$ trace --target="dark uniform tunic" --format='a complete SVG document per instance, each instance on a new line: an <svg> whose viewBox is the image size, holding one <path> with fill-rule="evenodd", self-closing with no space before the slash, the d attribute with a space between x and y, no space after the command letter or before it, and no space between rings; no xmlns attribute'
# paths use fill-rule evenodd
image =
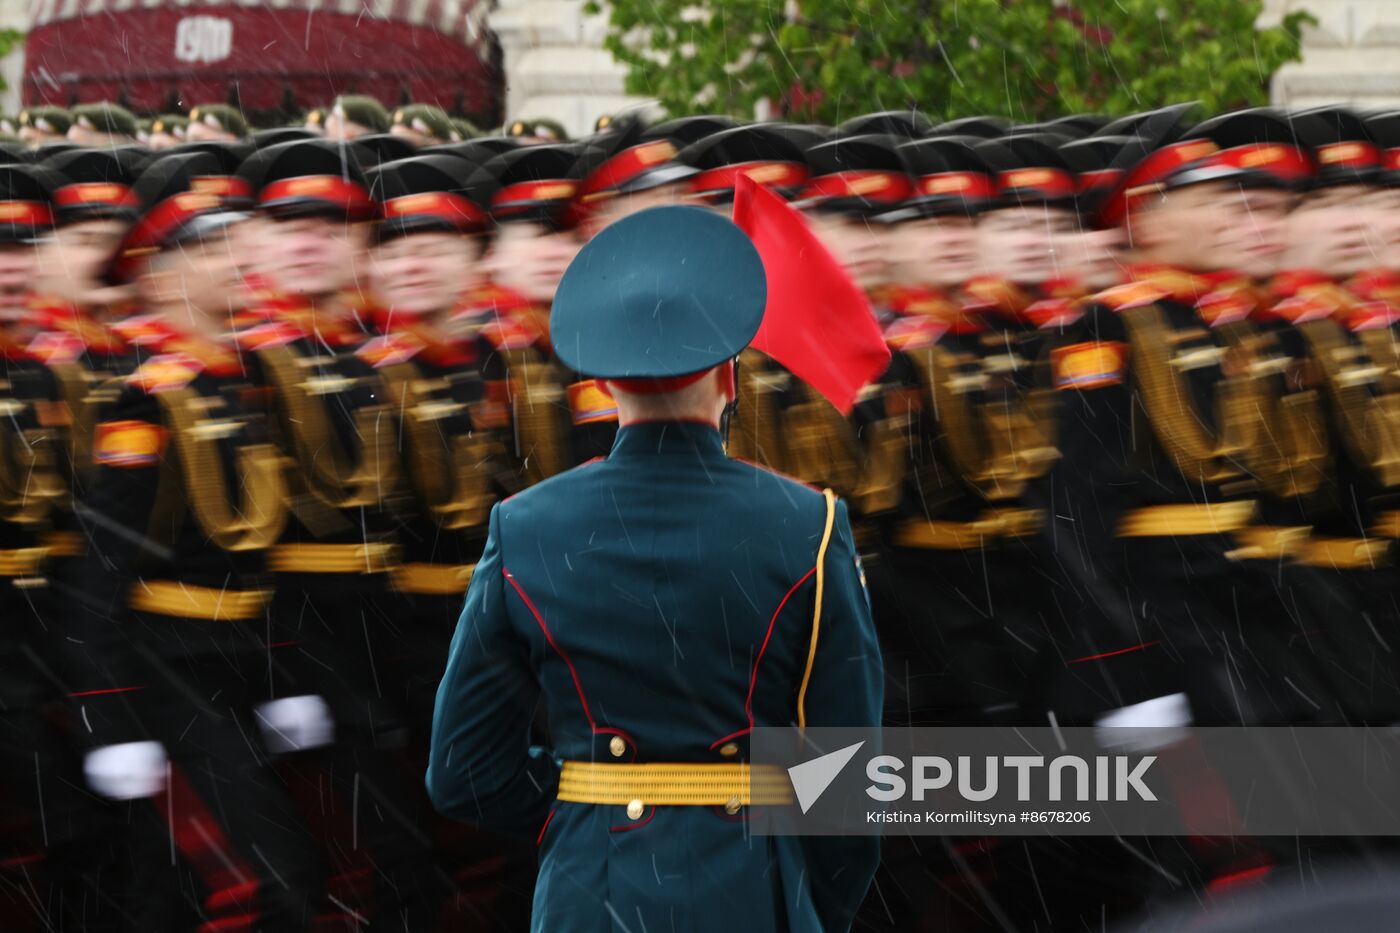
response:
<svg viewBox="0 0 1400 933"><path fill-rule="evenodd" d="M439 810L479 824L539 836L542 859L532 926L537 931L729 930L737 921L754 930L834 930L846 928L878 860L874 839L766 838L747 835L742 808L613 806L556 801L561 761L720 762L743 760L752 727L793 723L812 629L815 560L824 525L824 500L812 489L727 457L717 430L701 424L657 422L625 426L608 458L563 474L496 506L438 698L428 785ZM821 636L805 702L809 725L875 725L881 712L879 655L844 506L839 506L826 560ZM531 710L542 699L549 716L550 746L530 748Z"/></svg>

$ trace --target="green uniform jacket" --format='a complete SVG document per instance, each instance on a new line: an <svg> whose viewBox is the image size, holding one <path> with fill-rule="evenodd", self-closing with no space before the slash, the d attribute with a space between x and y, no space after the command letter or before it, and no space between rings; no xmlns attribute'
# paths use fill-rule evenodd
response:
<svg viewBox="0 0 1400 933"><path fill-rule="evenodd" d="M710 807L655 807L631 819L625 807L556 801L560 761L714 762L746 760L752 728L793 724L812 631L816 559L827 511L818 491L726 455L719 433L705 424L669 422L627 425L607 458L554 477L494 507L486 548L471 584L437 699L427 782L434 804L442 813L484 826L538 836L542 853L532 929L557 933L605 931L845 931L879 861L877 839L761 837L749 833L746 809L732 816ZM844 503L839 503L827 555L820 638L805 703L808 726L878 726L882 702L881 659ZM548 717L549 746L532 745L532 717L541 700Z"/></svg>

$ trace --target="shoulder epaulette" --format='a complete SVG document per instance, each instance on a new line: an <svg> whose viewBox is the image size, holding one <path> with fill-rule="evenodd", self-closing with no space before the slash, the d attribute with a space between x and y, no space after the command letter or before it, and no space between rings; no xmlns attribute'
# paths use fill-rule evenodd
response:
<svg viewBox="0 0 1400 933"><path fill-rule="evenodd" d="M252 351L289 344L302 338L303 334L299 329L284 322L274 320L273 319L234 331L233 341L236 346L245 351Z"/></svg>
<svg viewBox="0 0 1400 933"><path fill-rule="evenodd" d="M478 332L479 336L496 349L501 351L527 348L534 345L539 339L537 334L520 324L508 318L502 318L483 325Z"/></svg>
<svg viewBox="0 0 1400 933"><path fill-rule="evenodd" d="M132 316L116 321L110 325L111 330L123 339L128 345L136 347L146 347L160 342L170 335L170 330L159 314L146 314Z"/></svg>
<svg viewBox="0 0 1400 933"><path fill-rule="evenodd" d="M46 331L35 336L26 349L28 354L35 359L47 365L57 365L73 363L80 359L86 347L83 341L74 334L60 331Z"/></svg>
<svg viewBox="0 0 1400 933"><path fill-rule="evenodd" d="M1096 294L1091 300L1112 310L1119 311L1150 305L1166 298L1168 293L1149 281L1138 281L1115 286Z"/></svg>
<svg viewBox="0 0 1400 933"><path fill-rule="evenodd" d="M1023 312L1024 317L1040 329L1053 329L1068 326L1083 317L1082 303L1077 299L1060 297L1043 299L1033 303Z"/></svg>
<svg viewBox="0 0 1400 933"><path fill-rule="evenodd" d="M948 325L944 322L934 318L918 316L896 318L884 331L884 339L889 346L896 350L911 350L936 344L948 330Z"/></svg>
<svg viewBox="0 0 1400 933"><path fill-rule="evenodd" d="M422 351L425 345L422 341L406 333L396 333L372 338L356 349L355 354L368 365L377 368L406 362Z"/></svg>
<svg viewBox="0 0 1400 933"><path fill-rule="evenodd" d="M184 388L202 371L203 367L198 361L184 354L164 354L151 358L135 370L127 379L128 384L149 394L157 394L161 392Z"/></svg>

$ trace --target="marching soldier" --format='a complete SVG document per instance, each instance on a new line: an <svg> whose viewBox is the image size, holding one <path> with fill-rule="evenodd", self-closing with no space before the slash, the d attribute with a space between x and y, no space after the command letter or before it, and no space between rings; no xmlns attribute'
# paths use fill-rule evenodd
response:
<svg viewBox="0 0 1400 933"><path fill-rule="evenodd" d="M490 403L508 403L504 424L513 440L513 453L527 482L535 482L607 452L616 430L616 407L594 380L585 379L559 365L548 345L549 308L564 270L579 250L576 202L580 149L569 145L524 146L495 157L469 179L489 207L496 228L482 265L488 283L468 296L462 310L462 324L473 322L490 346L481 364Z"/></svg>
<svg viewBox="0 0 1400 933"><path fill-rule="evenodd" d="M0 396L6 415L0 434L0 614L6 621L0 640L0 831L0 881L7 889L36 891L36 899L8 920L22 931L49 928L55 916L90 912L94 928L112 929L117 911L101 908L95 868L115 841L85 798L81 768L66 739L52 724L62 692L59 658L63 638L70 634L57 612L49 577L56 512L68 502L62 408L50 401L58 394L46 366L25 349L33 340L31 287L37 270L36 242L53 227L53 194L63 180L46 169L30 166L0 167L0 204L7 220L0 227L0 353L5 371ZM107 883L119 885L125 880L109 874Z"/></svg>
<svg viewBox="0 0 1400 933"><path fill-rule="evenodd" d="M371 189L382 207L370 269L381 310L375 321L380 334L358 351L383 377L400 424L400 452L408 491L397 536L403 546L384 620L394 629L393 648L377 660L409 727L408 763L425 818L432 812L418 779L426 765L433 698L465 593L482 550L489 508L502 496L519 490L500 429L506 406L487 399L480 365L493 348L480 337L471 317L455 317L491 224L486 204L468 182L473 167L457 157L439 153L395 162L371 173ZM440 928L457 930L518 929L528 924L529 896L534 874L534 854L514 840L469 830L440 818L432 820L439 870L452 879L450 896L438 912Z"/></svg>
<svg viewBox="0 0 1400 933"><path fill-rule="evenodd" d="M91 450L95 471L80 492L80 514L90 541L76 568L64 625L70 658L64 674L77 714L88 782L104 798L131 802L129 855L138 875L136 929L237 928L296 931L305 929L320 906L320 861L256 736L280 739L290 727L283 705L267 684L266 614L271 596L264 558L287 522L288 500L281 455L270 444L259 412L248 409L248 360L226 329L237 277L226 239L228 227L242 218L198 182L221 171L209 155L181 155L162 160L136 182L145 216L124 242L116 273L137 283L144 309L152 313L141 346L145 361L121 384L102 391Z"/></svg>
<svg viewBox="0 0 1400 933"><path fill-rule="evenodd" d="M875 839L804 839L800 845L755 845L746 828L747 807L779 799L766 775L747 778L749 734L755 725L878 724L880 712L880 661L845 507L837 499L727 457L718 425L734 395L733 360L758 328L765 304L764 270L752 243L728 221L702 209L673 206L638 213L602 231L570 266L553 307L551 340L568 367L606 382L626 420L607 458L550 480L496 506L439 692L427 781L436 807L448 815L538 838L542 858L531 929L611 929L621 917L643 929L727 930L739 912L747 929L806 931L847 929L878 861ZM665 763L670 779L648 788L629 778L627 763ZM549 717L549 743L531 748L529 725L539 702ZM814 642L813 612L821 612L820 639Z"/></svg>
<svg viewBox="0 0 1400 933"><path fill-rule="evenodd" d="M1337 706L1336 719L1354 722L1394 722L1400 715L1396 664L1377 665L1387 654L1383 634L1400 624L1400 611L1388 590L1394 578L1393 528L1387 528L1400 476L1400 424L1386 414L1386 399L1394 390L1396 309L1372 289L1376 249L1365 204L1374 193L1381 153L1360 118L1342 109L1326 109L1292 116L1290 126L1312 155L1316 167L1287 222L1284 270L1269 282L1273 302L1256 310L1258 326L1277 340L1279 417L1259 467L1263 521L1289 537L1291 564L1279 572L1309 618L1326 621L1307 642L1331 675L1326 706Z"/></svg>
<svg viewBox="0 0 1400 933"><path fill-rule="evenodd" d="M119 369L129 364L126 347L106 328L131 311L129 287L109 284L105 275L119 245L137 215L137 203L131 187L145 160L133 150L72 149L47 157L42 164L64 176L65 182L55 194L57 226L43 247L39 290L48 300L42 320L45 328L74 335L84 343L90 356L103 358L102 368Z"/></svg>
<svg viewBox="0 0 1400 933"><path fill-rule="evenodd" d="M438 880L423 870L429 856L423 832L401 805L408 797L401 784L404 726L381 692L376 658L388 654L393 635L380 615L398 562L391 505L398 491L398 439L382 378L360 352L368 336L370 313L359 305L355 269L377 209L350 148L333 140L311 140L260 150L241 169L260 213L267 283L276 292L253 317L264 320L244 331L261 380L273 399L277 443L292 462L289 476L290 516L278 541L269 548L268 567L276 576L271 643L279 694L301 740L288 742L280 765L330 858L329 897L340 913L412 926L422 922L427 899ZM335 807L323 807L324 793L334 794Z"/></svg>

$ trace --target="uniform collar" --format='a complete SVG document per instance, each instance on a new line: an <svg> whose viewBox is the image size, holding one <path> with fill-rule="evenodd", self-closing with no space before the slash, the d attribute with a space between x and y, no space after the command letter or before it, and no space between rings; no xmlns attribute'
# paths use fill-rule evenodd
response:
<svg viewBox="0 0 1400 933"><path fill-rule="evenodd" d="M619 429L609 459L642 457L676 453L707 459L723 458L727 456L719 430L711 424L693 421L650 421L629 424Z"/></svg>

